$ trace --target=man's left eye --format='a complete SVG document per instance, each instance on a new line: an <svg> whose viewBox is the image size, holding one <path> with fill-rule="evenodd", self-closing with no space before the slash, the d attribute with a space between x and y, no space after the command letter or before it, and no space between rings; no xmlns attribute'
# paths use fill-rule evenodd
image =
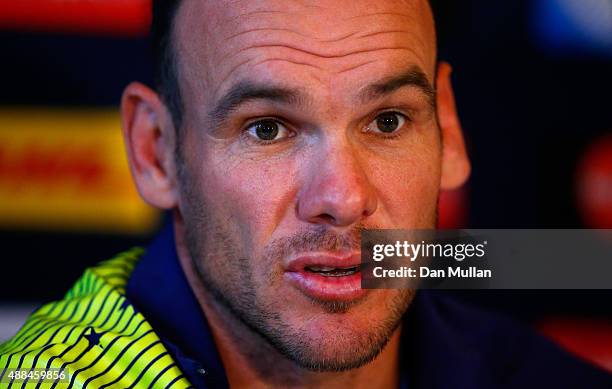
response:
<svg viewBox="0 0 612 389"><path fill-rule="evenodd" d="M397 112L385 112L380 114L371 122L367 125L366 130L370 132L375 132L389 134L396 132L399 129L405 124L406 119L405 115L401 114Z"/></svg>
<svg viewBox="0 0 612 389"><path fill-rule="evenodd" d="M251 124L247 127L247 131L249 135L255 138L256 140L266 142L276 141L290 136L290 132L283 124L276 120L270 119L263 119L265 120L260 120Z"/></svg>

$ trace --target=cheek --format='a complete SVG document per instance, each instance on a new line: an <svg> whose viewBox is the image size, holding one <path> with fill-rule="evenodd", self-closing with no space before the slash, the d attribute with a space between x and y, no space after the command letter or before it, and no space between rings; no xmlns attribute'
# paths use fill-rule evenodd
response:
<svg viewBox="0 0 612 389"><path fill-rule="evenodd" d="M392 161L380 161L372 164L371 180L377 192L380 217L385 219L376 221L395 228L431 228L435 217L441 172L439 142L434 138L421 143Z"/></svg>
<svg viewBox="0 0 612 389"><path fill-rule="evenodd" d="M293 161L285 159L251 160L246 159L236 164L226 163L227 168L210 169L204 182L203 190L209 193L215 208L214 212L225 212L221 219L235 226L241 233L243 242L249 245L251 250L266 243L286 213L292 210L291 204L295 195L295 167Z"/></svg>

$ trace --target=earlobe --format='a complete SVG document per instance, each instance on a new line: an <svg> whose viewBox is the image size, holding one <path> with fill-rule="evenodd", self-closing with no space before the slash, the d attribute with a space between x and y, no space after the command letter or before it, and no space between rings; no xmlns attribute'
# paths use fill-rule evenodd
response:
<svg viewBox="0 0 612 389"><path fill-rule="evenodd" d="M471 168L465 146L461 125L457 114L453 92L450 78L452 67L444 61L439 64L436 83L437 87L437 104L438 120L442 137L442 160L441 189L446 190L450 190L459 187L466 181L469 176Z"/></svg>
<svg viewBox="0 0 612 389"><path fill-rule="evenodd" d="M131 172L140 195L148 203L158 208L167 209L175 207L177 203L176 192L176 181L173 154L175 137L172 122L164 105L157 94L145 85L134 82L127 86L123 94L121 102L121 113L123 133Z"/></svg>

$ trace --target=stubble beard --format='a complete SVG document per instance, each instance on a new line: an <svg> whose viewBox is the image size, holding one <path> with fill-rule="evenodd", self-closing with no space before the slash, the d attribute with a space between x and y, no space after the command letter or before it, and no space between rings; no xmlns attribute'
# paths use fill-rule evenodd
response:
<svg viewBox="0 0 612 389"><path fill-rule="evenodd" d="M191 186L184 194L187 208L182 216L186 233L186 245L198 277L207 293L231 315L279 352L300 367L308 370L322 372L342 372L360 367L374 360L382 351L400 325L403 316L414 296L414 290L400 290L386 303L386 316L371 323L366 332L316 334L309 337L304 330L287 324L278 309L260 297L253 276L252 258L245 258L240 253L238 235L216 217L204 203L203 197L196 194ZM355 228L351 233L343 235L333 233L322 225L313 230L300 233L288 238L276 240L267 245L260 260L269 270L265 277L268 286L282 277L278 269L283 258L292 253L310 250L323 250L354 249L359 248L359 228ZM325 301L309 298L310 303L328 315L343 315L358 307L363 300L347 301Z"/></svg>

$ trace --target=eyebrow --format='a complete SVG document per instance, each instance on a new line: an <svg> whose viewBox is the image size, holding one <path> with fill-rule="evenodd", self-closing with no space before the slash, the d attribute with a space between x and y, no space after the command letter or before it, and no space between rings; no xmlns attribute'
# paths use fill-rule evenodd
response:
<svg viewBox="0 0 612 389"><path fill-rule="evenodd" d="M226 121L228 117L242 105L248 102L256 100L267 100L287 104L304 105L308 102L306 97L300 90L285 87L259 83L249 80L244 80L239 82L229 89L218 101L214 108L208 114L214 128Z"/></svg>
<svg viewBox="0 0 612 389"><path fill-rule="evenodd" d="M294 105L306 105L309 101L306 95L298 89L259 83L251 80L244 80L235 84L220 98L214 108L208 114L212 128L218 128L225 122L232 113L245 103L256 100L265 100ZM435 109L435 90L428 80L424 72L417 66L413 66L406 71L396 76L392 76L365 87L359 94L359 100L366 102L384 97L403 87L408 86L416 87L425 94L431 107Z"/></svg>
<svg viewBox="0 0 612 389"><path fill-rule="evenodd" d="M384 97L394 92L403 87L408 86L416 87L427 97L429 105L435 109L435 97L436 93L435 89L429 81L426 75L417 65L411 67L406 71L396 76L387 77L380 81L365 87L359 94L359 99L363 103Z"/></svg>

